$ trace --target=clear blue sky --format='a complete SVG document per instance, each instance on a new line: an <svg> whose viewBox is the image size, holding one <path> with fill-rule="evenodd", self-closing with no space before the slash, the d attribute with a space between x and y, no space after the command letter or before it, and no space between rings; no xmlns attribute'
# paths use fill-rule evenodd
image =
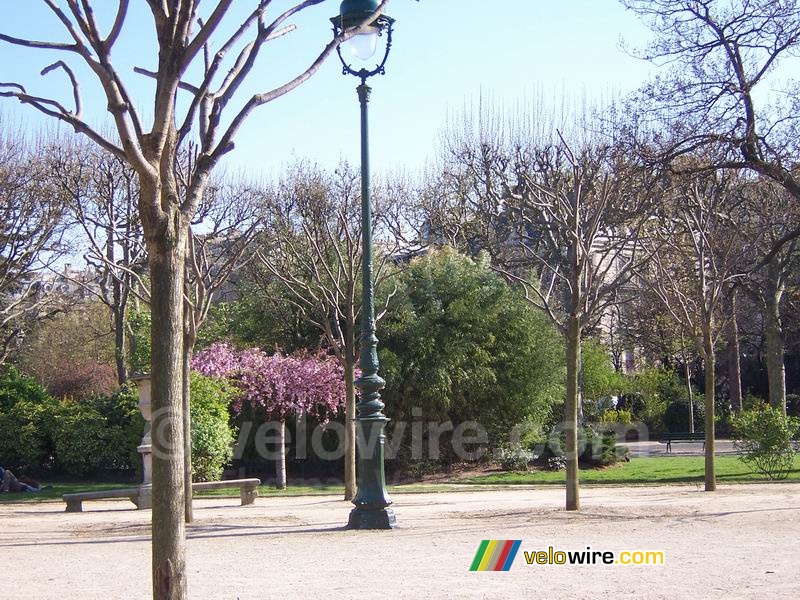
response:
<svg viewBox="0 0 800 600"><path fill-rule="evenodd" d="M619 49L620 35L635 45L648 39L648 33L634 16L624 11L616 0L421 0L391 0L388 13L397 19L395 41L386 76L373 78L371 112L372 153L375 170L406 169L414 173L434 155L439 133L449 117L454 119L481 97L498 106L516 110L527 105L532 110L585 96L591 102L636 89L647 77L649 65L628 56ZM316 77L286 97L260 108L237 140L237 148L228 158L227 168L253 175L276 176L293 157L307 158L332 168L341 158L358 161L358 109L355 78L342 76L338 59L334 56ZM299 29L291 35L271 43L253 72L246 93L262 91L300 71L331 36L328 18L337 12L339 0L329 0L294 20ZM113 59L146 114L152 95L151 82L131 72L132 66L155 67L151 27L143 0L133 0L129 27ZM51 53L0 46L0 81L17 81L25 84L33 94L53 95L69 103L71 91L64 75L56 72L42 79L37 73L54 59ZM36 0L16 0L14 9L6 12L0 31L14 35L67 41L57 20ZM30 130L41 127L42 121L31 109L0 98L0 108L5 124L21 124ZM102 99L89 74L81 70L87 115L94 124L105 122ZM116 2L95 0L102 21ZM237 10L246 10L254 4L249 0L236 0ZM277 10L289 5L288 0L274 0Z"/></svg>

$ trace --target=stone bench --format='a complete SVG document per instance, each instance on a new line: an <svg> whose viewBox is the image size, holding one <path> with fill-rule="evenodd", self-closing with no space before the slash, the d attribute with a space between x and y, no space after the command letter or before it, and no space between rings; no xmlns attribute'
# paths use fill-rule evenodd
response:
<svg viewBox="0 0 800 600"><path fill-rule="evenodd" d="M82 512L82 503L86 501L122 498L127 498L136 505L138 509L146 509L151 508L151 494L152 486L148 485L134 488L100 491L71 493L61 496L67 505L66 512ZM253 504L257 496L257 487L262 483L258 478L210 482L192 483L193 492L230 488L240 488L241 506Z"/></svg>
<svg viewBox="0 0 800 600"><path fill-rule="evenodd" d="M62 496L67 505L66 512L82 512L82 503L86 501L122 498L127 498L132 502L140 509L151 508L151 501L150 486L141 486L141 487L99 491L70 493Z"/></svg>
<svg viewBox="0 0 800 600"><path fill-rule="evenodd" d="M252 478L250 479L243 479L208 482L192 483L193 492L204 491L228 488L240 488L241 504L243 506L253 504L258 494L257 489L261 482L258 478Z"/></svg>

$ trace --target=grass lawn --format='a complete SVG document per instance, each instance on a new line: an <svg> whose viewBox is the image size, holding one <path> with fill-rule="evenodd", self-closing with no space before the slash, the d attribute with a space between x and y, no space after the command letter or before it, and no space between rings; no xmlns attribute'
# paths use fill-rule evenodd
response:
<svg viewBox="0 0 800 600"><path fill-rule="evenodd" d="M580 483L618 485L643 485L702 482L704 477L704 456L691 456L689 457L668 457L634 458L629 462L605 469L582 470L580 474ZM527 484L565 484L565 472L534 471L526 473L498 472L459 480L459 483L492 485ZM717 480L721 483L752 482L766 482L772 481L763 475L753 473L735 456L717 456L716 461L716 470ZM796 455L788 481L800 481L800 455Z"/></svg>
<svg viewBox="0 0 800 600"><path fill-rule="evenodd" d="M651 485L702 482L704 475L704 458L700 456L677 457L634 458L629 462L605 469L581 471L581 483L588 484L623 485ZM457 478L444 483L416 483L397 486L388 485L389 490L411 493L451 491L464 488L477 489L484 486L488 489L508 485L563 485L565 481L565 472L532 471L527 473L497 472L465 478ZM0 503L23 502L60 501L63 494L84 491L98 491L132 487L133 484L115 483L72 482L68 483L53 483L51 488L38 493L16 494L3 494L0 498ZM735 456L718 456L716 462L717 478L720 483L769 482L769 478L753 473ZM258 490L259 496L312 495L343 495L343 485L321 484L316 486L306 485L291 486L286 490L278 490L271 486L260 486ZM234 496L238 495L237 489L224 489L200 493L196 497ZM800 455L796 455L788 481L800 481Z"/></svg>
<svg viewBox="0 0 800 600"><path fill-rule="evenodd" d="M49 488L35 493L8 493L0 495L0 504L7 503L24 501L29 502L38 502L52 500L61 500L62 494L90 491L100 491L133 487L133 484L83 482L57 483L50 484L46 482L42 483Z"/></svg>

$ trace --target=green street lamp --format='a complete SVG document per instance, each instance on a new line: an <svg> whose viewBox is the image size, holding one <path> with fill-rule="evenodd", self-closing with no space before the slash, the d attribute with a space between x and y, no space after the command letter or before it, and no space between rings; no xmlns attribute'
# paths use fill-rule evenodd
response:
<svg viewBox="0 0 800 600"><path fill-rule="evenodd" d="M341 45L336 49L343 66L343 74L359 77L361 82L357 89L361 112L362 260L363 279L362 294L362 318L359 365L362 375L354 382L359 391L356 422L359 452L358 471L358 492L352 502L356 506L350 513L348 529L390 529L396 525L395 515L389 507L392 502L386 490L384 465L385 425L388 420L382 411L384 407L380 394L386 383L378 374L379 367L375 321L372 230L368 133L368 106L371 90L365 80L377 74L385 74L385 66L391 47L394 20L386 15L381 15L374 19L364 32L351 38L348 42L350 52L356 60L368 61L376 54L379 38L386 34L385 52L381 61L372 68L354 68L344 55ZM344 0L340 7L340 14L332 19L335 38L347 30L367 22L379 6L379 0Z"/></svg>

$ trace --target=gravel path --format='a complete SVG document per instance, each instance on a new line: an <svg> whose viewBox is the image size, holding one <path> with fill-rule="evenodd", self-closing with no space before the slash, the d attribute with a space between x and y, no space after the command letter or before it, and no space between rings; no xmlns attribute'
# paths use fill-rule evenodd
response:
<svg viewBox="0 0 800 600"><path fill-rule="evenodd" d="M394 505L400 527L392 532L354 532L342 530L351 505L331 497L260 498L253 507L239 507L233 499L204 499L196 502L196 523L190 527L188 547L190 596L195 599L348 598L721 598L797 598L800 594L798 555L800 546L800 484L726 485L713 495L692 486L585 489L581 513L562 512L563 489L516 489L504 491L396 495ZM64 514L63 503L0 505L0 598L74 599L144 599L149 597L149 511L128 510L128 502L87 503L90 512ZM667 564L657 567L587 566L527 566L522 552L546 549L551 545L561 550L663 550ZM481 539L522 539L521 550L509 573L469 573L469 568Z"/></svg>

